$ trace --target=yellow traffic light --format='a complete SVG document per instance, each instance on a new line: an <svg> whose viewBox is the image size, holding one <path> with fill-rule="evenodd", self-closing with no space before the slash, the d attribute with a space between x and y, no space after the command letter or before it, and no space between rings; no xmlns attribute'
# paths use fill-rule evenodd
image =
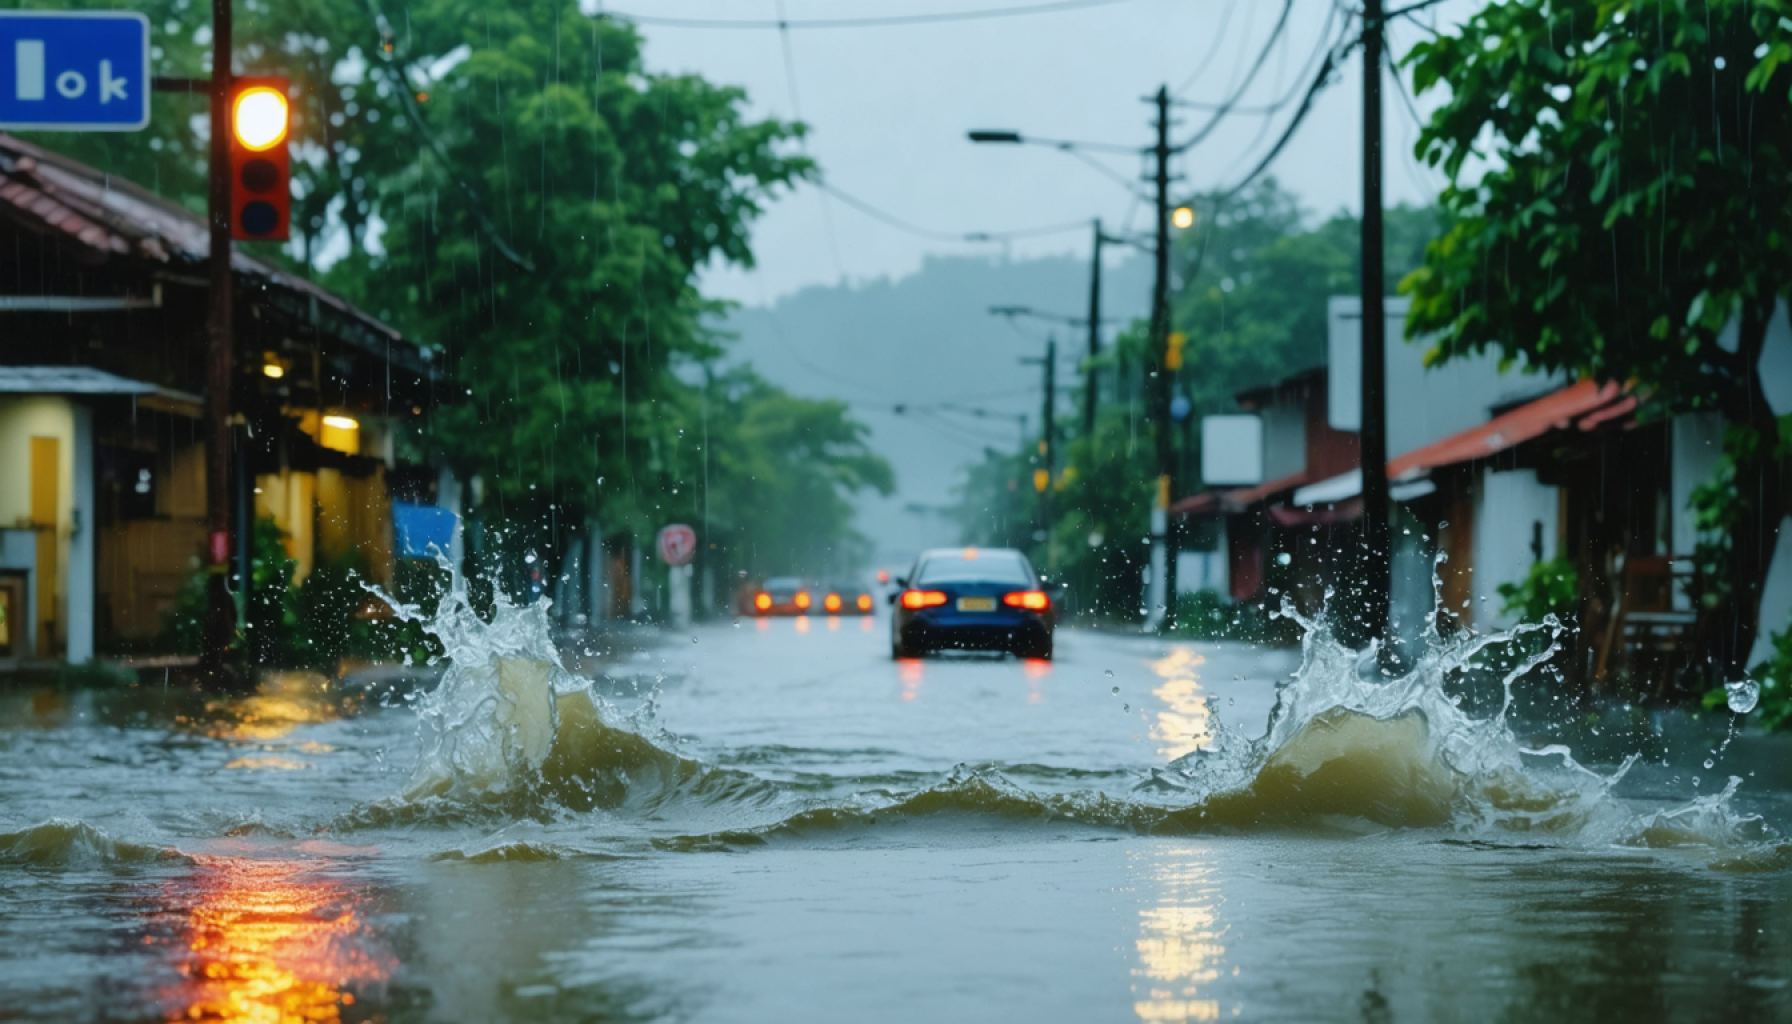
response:
<svg viewBox="0 0 1792 1024"><path fill-rule="evenodd" d="M1186 333L1175 331L1168 334L1166 349L1164 355L1164 368L1173 372L1183 367L1183 349L1187 339Z"/></svg>
<svg viewBox="0 0 1792 1024"><path fill-rule="evenodd" d="M231 123L237 145L251 152L263 152L276 146L286 138L289 128L289 103L283 92L268 86L251 86L238 93L233 104Z"/></svg>
<svg viewBox="0 0 1792 1024"><path fill-rule="evenodd" d="M1033 473L1033 482L1036 492L1044 493L1051 484L1051 476L1050 471L1042 467L1035 469Z"/></svg>

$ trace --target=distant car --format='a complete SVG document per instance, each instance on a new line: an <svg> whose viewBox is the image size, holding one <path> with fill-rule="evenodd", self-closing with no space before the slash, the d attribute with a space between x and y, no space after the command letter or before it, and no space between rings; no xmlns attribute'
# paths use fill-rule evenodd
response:
<svg viewBox="0 0 1792 1024"><path fill-rule="evenodd" d="M873 612L874 602L870 589L860 584L849 581L833 581L821 591L821 612L830 615L868 615Z"/></svg>
<svg viewBox="0 0 1792 1024"><path fill-rule="evenodd" d="M776 615L808 615L816 601L813 589L804 579L796 577L774 577L766 580L752 596L752 610L755 615L765 616Z"/></svg>
<svg viewBox="0 0 1792 1024"><path fill-rule="evenodd" d="M892 596L891 654L896 659L915 657L943 649L1004 651L1026 658L1050 659L1053 655L1055 620L1052 597L1024 555L1012 549L1000 548L933 549L922 554L906 576L895 580L902 589Z"/></svg>

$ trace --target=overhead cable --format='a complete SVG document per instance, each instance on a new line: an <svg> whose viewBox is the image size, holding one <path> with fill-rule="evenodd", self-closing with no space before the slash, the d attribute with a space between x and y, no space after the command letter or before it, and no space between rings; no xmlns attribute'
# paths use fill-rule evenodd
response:
<svg viewBox="0 0 1792 1024"><path fill-rule="evenodd" d="M1056 13L1123 4L1132 0L1052 0L1045 2L1005 7L854 17L797 19L739 19L663 16L600 8L597 14L651 26L708 29L775 30L794 29L833 29L904 26L975 21Z"/></svg>

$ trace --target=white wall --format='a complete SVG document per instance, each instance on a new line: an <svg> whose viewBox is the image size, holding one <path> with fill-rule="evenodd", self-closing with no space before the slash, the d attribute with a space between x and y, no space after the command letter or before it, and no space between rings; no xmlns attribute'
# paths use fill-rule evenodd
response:
<svg viewBox="0 0 1792 1024"><path fill-rule="evenodd" d="M1500 584L1523 579L1537 557L1531 546L1540 526L1542 559L1546 560L1556 557L1559 514L1558 488L1540 483L1534 470L1495 471L1484 468L1479 474L1472 531L1473 570L1471 577L1472 620L1480 627L1515 625L1517 616L1504 615L1498 589Z"/></svg>
<svg viewBox="0 0 1792 1024"><path fill-rule="evenodd" d="M1423 362L1429 343L1405 340L1405 321L1409 300L1391 297L1385 300L1388 449L1390 459L1486 422L1493 407L1542 394L1565 382L1563 376L1534 374L1515 367L1502 372L1497 353L1449 360L1440 366L1427 368ZM1359 431L1361 419L1361 303L1358 297L1332 296L1328 303L1329 421L1336 429Z"/></svg>
<svg viewBox="0 0 1792 1024"><path fill-rule="evenodd" d="M1303 404L1291 398L1282 398L1260 411L1263 429L1263 480L1268 481L1280 479L1305 470L1306 441L1305 422L1307 413Z"/></svg>

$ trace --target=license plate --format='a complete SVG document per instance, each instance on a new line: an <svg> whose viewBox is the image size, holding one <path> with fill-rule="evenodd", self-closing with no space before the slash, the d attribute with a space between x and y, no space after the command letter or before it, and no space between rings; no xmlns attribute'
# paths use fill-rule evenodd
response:
<svg viewBox="0 0 1792 1024"><path fill-rule="evenodd" d="M962 612L987 612L994 611L997 603L993 597L963 597L957 600L957 609Z"/></svg>

